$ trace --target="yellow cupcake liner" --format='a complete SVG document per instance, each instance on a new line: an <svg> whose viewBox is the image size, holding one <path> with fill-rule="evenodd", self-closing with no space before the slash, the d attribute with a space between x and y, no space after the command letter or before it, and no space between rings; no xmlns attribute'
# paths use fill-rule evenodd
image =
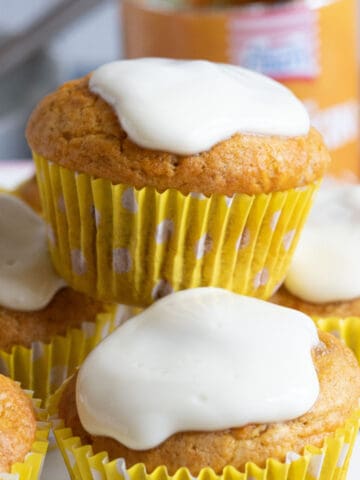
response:
<svg viewBox="0 0 360 480"><path fill-rule="evenodd" d="M0 472L0 480L38 480L41 474L48 446L48 438L50 429L50 425L48 421L48 415L46 410L40 408L41 400L33 398L33 392L29 391L24 391L32 400L36 418L37 426L35 440L30 451L26 456L23 462L19 462L12 465L10 473L4 473Z"/></svg>
<svg viewBox="0 0 360 480"><path fill-rule="evenodd" d="M53 337L49 343L39 342L34 342L30 348L19 346L14 346L9 353L4 351L0 350L0 373L10 377L20 383L22 388L34 391L34 396L45 402L50 394L54 393L82 362L91 350L120 324L132 315L132 308L123 306L114 307L109 306L108 311L97 315L95 322L84 322L80 328L72 328L67 331L66 335Z"/></svg>
<svg viewBox="0 0 360 480"><path fill-rule="evenodd" d="M319 183L286 191L251 196L240 194L229 197L218 195L207 197L197 193L185 195L171 188L160 194L154 188L146 187L139 190L127 185L113 185L110 181L72 172L34 154L44 214L49 226L50 249L55 267L72 287L104 301L146 306L161 296L172 291L202 286L217 286L242 294L268 299L286 273L301 230Z"/></svg>
<svg viewBox="0 0 360 480"><path fill-rule="evenodd" d="M251 462L247 463L243 473L229 465L225 468L222 474L217 474L210 468L204 468L197 477L193 476L187 468L180 468L174 475L170 476L165 465L158 466L153 472L147 472L144 464L136 464L127 470L125 460L121 458L110 461L107 451L94 454L91 445L84 445L79 437L74 436L71 428L64 427L64 422L56 416L57 407L64 388L65 384L51 397L49 407L54 416L54 432L56 440L72 480L331 480L345 480L352 452L360 425L360 411L355 411L342 428L340 428L326 439L322 448L311 446L306 446L302 456L290 451L285 461L281 462L273 458L269 458L264 469Z"/></svg>
<svg viewBox="0 0 360 480"><path fill-rule="evenodd" d="M353 351L360 364L360 317L348 317L344 318L338 317L330 317L322 318L324 317L312 316L313 319L319 329L332 334L339 338Z"/></svg>

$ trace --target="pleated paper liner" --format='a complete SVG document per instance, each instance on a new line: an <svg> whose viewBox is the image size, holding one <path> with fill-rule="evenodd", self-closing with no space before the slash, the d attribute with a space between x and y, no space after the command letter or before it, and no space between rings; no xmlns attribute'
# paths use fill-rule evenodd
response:
<svg viewBox="0 0 360 480"><path fill-rule="evenodd" d="M10 353L0 350L0 373L4 374L21 383L22 388L34 391L34 396L45 402L49 395L55 392L83 361L88 353L104 338L120 324L131 316L132 309L124 306L114 307L109 307L109 311L98 315L95 322L84 322L82 327L69 329L66 335L53 337L49 343L34 342L30 348L19 346L14 346Z"/></svg>
<svg viewBox="0 0 360 480"><path fill-rule="evenodd" d="M315 316L312 317L319 329L333 334L344 341L349 348L353 351L360 364L360 317L345 317L347 318L333 317L324 318Z"/></svg>
<svg viewBox="0 0 360 480"><path fill-rule="evenodd" d="M41 400L35 399L33 397L33 392L27 391L25 392L32 400L37 422L36 438L32 446L31 450L26 456L23 462L19 462L12 465L10 473L4 473L0 472L0 480L39 480L44 462L48 446L48 440L50 425L48 421L48 415L46 411L40 408Z"/></svg>
<svg viewBox="0 0 360 480"><path fill-rule="evenodd" d="M289 452L285 462L280 462L274 459L269 459L264 469L250 462L246 466L243 473L228 465L221 474L216 474L211 468L204 468L196 478L185 468L179 469L175 474L170 476L167 472L166 466L160 466L152 472L147 472L143 464L137 464L127 469L124 459L119 458L110 461L107 452L94 454L91 445L83 445L80 438L73 435L72 430L64 426L63 420L58 418L54 414L54 434L72 480L233 480L345 480L353 448L360 424L360 411L355 411L344 425L326 439L322 448L307 446L304 450L303 455ZM49 406L51 412L55 413L64 388L64 384L51 398Z"/></svg>
<svg viewBox="0 0 360 480"><path fill-rule="evenodd" d="M126 185L114 185L109 181L70 171L34 154L38 180L45 218L49 226L50 251L56 268L72 287L104 301L146 306L165 294L182 289L203 286L214 286L265 299L270 297L276 287L284 278L301 230L319 183L288 191L250 196L241 193L230 197L219 195L206 197L198 193L186 195L171 189L159 194L154 188L135 189Z"/></svg>

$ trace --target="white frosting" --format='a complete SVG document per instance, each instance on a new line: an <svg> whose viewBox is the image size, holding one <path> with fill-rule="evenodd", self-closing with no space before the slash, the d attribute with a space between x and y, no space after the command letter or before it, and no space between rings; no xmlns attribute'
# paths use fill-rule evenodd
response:
<svg viewBox="0 0 360 480"><path fill-rule="evenodd" d="M179 292L165 297L120 327L91 352L79 372L77 383L77 407L82 424L89 433L113 438L132 449L149 449L158 445L177 431L211 431L243 426L250 423L263 423L289 420L304 414L314 405L319 393L319 384L311 354L312 347L319 343L316 329L310 318L299 312L217 288L200 288Z"/></svg>
<svg viewBox="0 0 360 480"><path fill-rule="evenodd" d="M57 275L53 269L47 245L47 231L45 223L33 210L20 200L13 196L5 194L0 194L0 304L8 308L25 311L31 311L40 309L47 305L57 291L65 285L63 280Z"/></svg>
<svg viewBox="0 0 360 480"><path fill-rule="evenodd" d="M90 89L99 95L114 108L122 126L132 140L142 147L182 154L195 154L209 149L217 143L230 137L237 132L269 135L296 136L306 135L309 130L309 116L301 102L286 88L278 83L262 75L240 67L203 61L184 61L154 58L139 59L118 61L103 65L93 73L89 83Z"/></svg>
<svg viewBox="0 0 360 480"><path fill-rule="evenodd" d="M291 267L285 282L285 286L291 293L304 300L315 303L322 303L349 300L360 296L360 186L352 185L334 186L321 189L303 232L294 256Z"/></svg>

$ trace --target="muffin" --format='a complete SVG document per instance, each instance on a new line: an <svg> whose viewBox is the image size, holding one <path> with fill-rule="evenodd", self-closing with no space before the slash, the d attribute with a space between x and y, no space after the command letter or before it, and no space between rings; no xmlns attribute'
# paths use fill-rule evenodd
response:
<svg viewBox="0 0 360 480"><path fill-rule="evenodd" d="M54 431L70 470L83 476L89 467L110 479L117 478L116 472L126 476L126 469L131 467L131 478L141 478L145 475L174 475L184 466L193 477L206 473L226 476L229 466L247 474L242 478L302 479L311 474L316 478L341 478L345 475L352 444L357 435L360 391L360 368L350 349L333 336L317 330L310 318L299 312L247 297L242 297L221 289L204 288L175 293L159 301L113 333L92 351L80 369L79 373L68 381L53 400L65 428Z"/></svg>
<svg viewBox="0 0 360 480"><path fill-rule="evenodd" d="M2 394L0 400L0 406L2 414L0 418L0 429L1 433L0 448L0 472L10 472L11 467L14 463L23 461L26 455L30 452L32 445L35 440L36 424L35 414L30 400L16 383L7 377L0 375L0 384Z"/></svg>
<svg viewBox="0 0 360 480"><path fill-rule="evenodd" d="M46 439L48 432L43 424L42 431L37 428L37 422L40 418L37 417L34 406L31 399L19 386L16 382L0 374L0 388L1 392L0 403L1 416L0 417L0 475L4 478L10 478L6 474L14 473L19 480L25 480L31 477L35 480L39 478L43 461L47 446ZM33 445L37 440L37 444L33 451Z"/></svg>
<svg viewBox="0 0 360 480"><path fill-rule="evenodd" d="M2 254L0 261L0 373L6 374L21 382L22 387L34 390L36 397L43 399L57 388L82 360L88 351L114 327L130 316L130 310L125 307L107 304L93 299L66 286L64 282L54 271L47 246L47 228L43 220L23 202L12 195L0 194L0 247Z"/></svg>
<svg viewBox="0 0 360 480"><path fill-rule="evenodd" d="M95 323L98 315L107 311L110 311L110 307L83 294L75 291L68 287L65 287L56 293L50 302L43 308L39 310L27 311L13 310L0 305L0 328L1 332L0 343L0 349L6 352L10 352L13 346L18 345L30 348L34 341L49 343L54 336L59 335L66 335L68 329L75 328L80 328L84 322L91 322Z"/></svg>
<svg viewBox="0 0 360 480"><path fill-rule="evenodd" d="M360 257L359 253L360 235L359 219L360 215L360 187L356 185L339 185L323 188L320 192L305 228L283 287L272 297L271 301L288 307L297 309L310 315L324 318L331 317L360 317Z"/></svg>
<svg viewBox="0 0 360 480"><path fill-rule="evenodd" d="M67 83L42 101L33 112L27 127L27 138L34 155L45 217L52 228L56 241L50 248L55 267L71 287L102 300L144 306L173 291L199 286L220 286L242 294L268 298L285 273L315 192L329 161L329 155L318 132L309 126L309 118L302 104L284 87L262 76L237 67L200 61L190 62L159 59L137 59L107 64L87 77ZM213 91L222 91L221 95L214 96Z"/></svg>

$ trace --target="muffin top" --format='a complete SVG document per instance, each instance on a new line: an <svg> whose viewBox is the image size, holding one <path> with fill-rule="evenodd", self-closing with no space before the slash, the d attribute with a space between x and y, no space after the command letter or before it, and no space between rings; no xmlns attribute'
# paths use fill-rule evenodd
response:
<svg viewBox="0 0 360 480"><path fill-rule="evenodd" d="M270 302L290 308L298 310L308 315L322 317L338 317L343 318L357 316L355 317L360 317L360 298L344 301L337 301L322 303L314 303L302 299L291 293L283 286L269 299Z"/></svg>
<svg viewBox="0 0 360 480"><path fill-rule="evenodd" d="M68 328L80 327L83 322L91 322L95 321L97 314L106 311L106 305L70 288L66 287L65 282L57 275L53 269L47 245L47 227L41 217L14 195L0 194L0 244L2 255L0 262L0 349L10 352L12 345L21 345L29 348L34 341L48 342L55 335L65 334ZM32 199L38 195L37 186L32 182L30 199L24 194L25 199L30 204ZM20 195L23 193L20 189L16 194Z"/></svg>
<svg viewBox="0 0 360 480"><path fill-rule="evenodd" d="M56 292L65 286L64 282L56 273L53 267L48 249L48 228L44 220L27 205L15 196L1 193L0 198L0 249L1 253L0 264L0 305L13 309L25 311L39 310L48 304Z"/></svg>
<svg viewBox="0 0 360 480"><path fill-rule="evenodd" d="M321 178L329 162L329 155L318 132L313 129L299 129L300 135L295 135L293 131L290 135L265 133L284 130L270 128L272 124L277 125L277 115L282 116L273 105L267 119L268 129L264 129L264 133L241 133L229 134L206 150L191 154L182 154L143 147L133 141L133 129L121 123L114 108L98 94L93 92L98 89L89 86L90 75L66 84L45 98L32 113L27 128L27 138L33 152L71 170L110 180L113 184L124 183L140 188L149 186L161 191L171 188L179 190L183 193L198 192L207 195L215 194L232 195L236 193L257 194L285 190L306 185ZM267 93L267 82L264 89L258 89L259 97L255 96L255 100L271 98L272 90ZM258 109L256 120L261 119L261 102L257 101ZM198 137L194 127L190 127L192 137ZM217 112L210 109L209 116L216 116ZM151 124L151 113L147 112L148 124ZM244 118L253 116L244 111ZM157 118L154 114L154 122L157 126ZM192 117L190 107L189 124ZM252 107L247 104L247 111ZM177 139L181 145L181 137ZM176 124L176 118L171 124Z"/></svg>
<svg viewBox="0 0 360 480"><path fill-rule="evenodd" d="M350 302L360 297L360 185L324 185L318 195L302 234L285 281L285 287L293 295L305 302L316 304L323 304L341 302Z"/></svg>
<svg viewBox="0 0 360 480"><path fill-rule="evenodd" d="M297 350L299 337L314 328L309 319L294 311L278 308L279 320L278 328L285 346L277 343L275 330L268 338L270 351L262 341L260 333L256 338L256 358L243 365L246 373L240 373L241 379L233 379L233 386L223 384L234 372L234 364L230 347L223 354L224 331L218 329L213 318L206 318L209 332L203 339L196 317L199 312L191 313L195 307L182 298L182 302L189 307L188 315L194 320L193 339L184 334L187 327L182 325L176 341L183 344L184 354L179 357L177 348L173 358L154 374L154 355L147 356L148 360L142 363L140 356L137 363L133 357L141 351L141 340L131 345L135 354L128 357L127 370L122 369L120 362L115 362L119 369L125 371L125 386L119 381L134 402L131 411L139 407L143 397L135 395L137 379L142 370L147 372L144 381L152 417L146 418L147 407L134 419L129 411L131 429L134 421L140 422L136 435L145 435L145 439L153 438L154 426L151 422L156 419L156 436L167 424L166 411L174 407L176 412L176 421L183 416L184 407L194 410L201 406L201 415L196 414L195 423L203 422L203 428L191 428L191 421L186 429L178 430L159 444L145 450L127 446L117 438L94 432L86 417L84 422L83 403L89 400L80 384L101 365L102 372L98 377L102 383L108 361L91 353L90 370L83 367L77 380L73 378L67 385L60 402L60 415L69 427L86 442L92 442L95 452L106 450L111 458L124 457L128 467L136 463L144 463L149 471L161 465L166 465L171 475L182 466L188 467L194 476L204 467L209 466L219 474L227 464L241 470L249 460L263 467L270 456L283 462L288 452L302 453L304 447L309 444L321 446L325 438L343 425L358 405L360 393L360 369L352 352L333 336L319 331L319 340L311 349L312 361L319 383L319 393L312 406L308 406L295 418L289 414L288 407L295 404L302 395L301 380L302 369L297 369L295 359L288 353L286 364L272 372L273 362L279 350L289 347ZM235 428L210 428L215 422L222 421L234 412L234 401L239 414L239 406L253 395L256 399L244 413L252 416L257 407L262 419L267 415L269 404L278 402L280 397L287 398L286 414L281 418L271 413L273 420L249 421ZM204 372L195 383L192 378L201 368L201 358L210 373L218 394L195 395L194 391L203 389L209 376ZM223 356L219 365L228 362L228 368L223 370L221 381L217 376L217 368L207 362L206 345L213 334L218 340L208 346L215 363ZM166 398L172 397L178 388L178 381L183 387L180 406L162 405L164 394L162 384L167 385ZM117 422L113 415L109 417L109 413L103 397L103 408L107 411L105 416L125 440L129 433L122 422ZM306 371L306 349L301 348L293 355ZM136 337L141 337L143 330L134 318L123 331L136 328ZM244 299L245 304L250 301L259 316L264 302L253 299ZM238 305L240 312L238 320L245 333L250 327L242 317L246 312ZM186 343L199 357L195 363L186 354ZM210 298L206 298L200 309L208 308L219 312L215 302L208 306ZM169 374L174 363L179 365L180 373L174 378ZM236 328L232 334L238 341L239 349L245 348ZM185 365L190 361L194 367L189 379ZM118 380L114 380L111 395L112 400L116 397L116 387ZM162 340L169 337L170 327L163 329ZM263 365L262 379L256 376L258 365ZM275 398L270 399L274 381L277 385ZM152 398L161 405L161 415L157 411ZM96 422L102 417L101 408L98 404ZM112 340L107 339L98 352L110 345ZM157 386L156 395L151 393L153 379ZM267 390L259 393L259 383L267 386ZM232 315L228 304L222 315ZM287 330L294 330L292 341L287 336ZM262 331L257 322L252 317L253 327ZM216 416L212 416L212 406L215 398ZM155 357L161 351L153 344ZM102 388L97 388L94 393L101 396ZM289 322L288 328L283 321L287 314ZM251 377L251 384L247 384L247 372ZM223 404L222 393L226 394L226 405ZM239 382L241 386L240 397L236 386ZM307 380L306 388L311 389L311 381ZM215 289L201 289L216 294ZM270 304L266 304L267 313L271 312ZM265 317L272 324L271 314ZM132 383L127 383L126 371L130 379ZM288 397L286 391L287 387L291 391ZM280 416L284 414L284 409L280 409ZM151 323L152 319L148 316L147 321ZM258 409L262 401L263 408Z"/></svg>
<svg viewBox="0 0 360 480"><path fill-rule="evenodd" d="M1 413L0 418L0 472L9 472L14 463L23 461L25 456L30 452L32 445L35 440L36 424L36 420L31 401L21 389L16 382L0 374L0 409Z"/></svg>
<svg viewBox="0 0 360 480"><path fill-rule="evenodd" d="M279 307L272 304L217 288L197 288L178 292L163 298L115 331L90 353L80 370L78 381L78 409L83 426L93 434L110 436L132 449L147 450L157 446L176 432L192 430L219 430L254 423L294 419L311 409L319 395L319 384L310 352L319 342L315 326L310 318L298 312Z"/></svg>
<svg viewBox="0 0 360 480"><path fill-rule="evenodd" d="M10 309L0 305L0 349L9 352L14 345L21 345L29 348L34 341L49 342L54 335L64 335L69 328L80 328L84 322L94 322L98 314L104 312L106 308L104 304L70 288L66 287L57 292L47 305L38 310L30 311L23 311Z"/></svg>

